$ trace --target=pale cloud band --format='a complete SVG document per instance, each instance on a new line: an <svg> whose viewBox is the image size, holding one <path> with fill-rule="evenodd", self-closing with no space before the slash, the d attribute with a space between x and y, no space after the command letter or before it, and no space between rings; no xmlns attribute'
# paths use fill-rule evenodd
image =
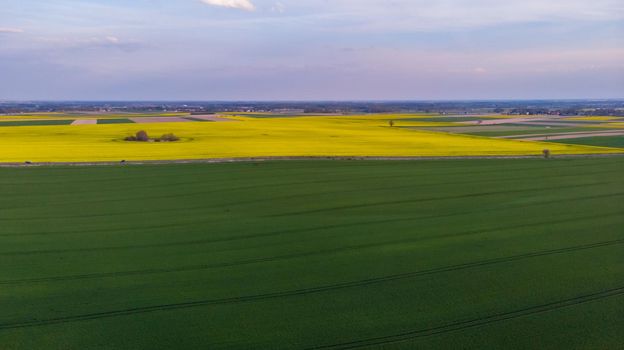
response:
<svg viewBox="0 0 624 350"><path fill-rule="evenodd" d="M341 27L346 30L362 32L406 32L415 31L424 32L454 30L469 28L491 27L499 25L530 23L564 23L572 21L620 21L624 19L624 6L620 0L501 0L402 0L390 1L368 0L331 0L331 6L325 6L329 3L316 0L283 0L288 5L298 5L307 4L308 8L317 13L333 14L336 19L342 23Z"/></svg>
<svg viewBox="0 0 624 350"><path fill-rule="evenodd" d="M224 7L249 11L254 11L255 7L253 3L248 0L199 0L207 5Z"/></svg>
<svg viewBox="0 0 624 350"><path fill-rule="evenodd" d="M273 15L277 13L283 15L281 19L291 16L297 19L315 20L327 30L334 30L338 32L359 32L363 33L378 32L418 32L455 31L473 28L491 27L503 25L530 23L567 23L571 21L592 22L611 22L624 20L624 7L621 0L527 0L435 0L397 0L389 2L376 0L332 0L331 2L318 0L198 0L203 4L247 11L260 10L258 16L262 16L269 12ZM281 21L273 18L266 21Z"/></svg>
<svg viewBox="0 0 624 350"><path fill-rule="evenodd" d="M0 34L4 33L11 34L23 33L23 29L18 28L14 28L0 27Z"/></svg>

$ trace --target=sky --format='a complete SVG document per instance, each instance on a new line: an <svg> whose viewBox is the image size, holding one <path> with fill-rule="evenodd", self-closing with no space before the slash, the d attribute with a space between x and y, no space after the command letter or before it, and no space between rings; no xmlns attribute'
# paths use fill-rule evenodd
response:
<svg viewBox="0 0 624 350"><path fill-rule="evenodd" d="M624 0L122 0L1 0L0 5L0 100L419 100L624 98Z"/></svg>

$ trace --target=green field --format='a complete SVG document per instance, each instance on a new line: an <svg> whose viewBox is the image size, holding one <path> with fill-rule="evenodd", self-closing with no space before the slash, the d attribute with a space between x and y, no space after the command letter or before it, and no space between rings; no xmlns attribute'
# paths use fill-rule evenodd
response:
<svg viewBox="0 0 624 350"><path fill-rule="evenodd" d="M0 349L528 349L621 349L624 337L624 157L563 159L438 160L405 162L361 162L331 161L79 167L0 168Z"/></svg>
<svg viewBox="0 0 624 350"><path fill-rule="evenodd" d="M0 121L0 127L23 126L39 126L60 125L67 125L71 124L74 120L25 120L23 121Z"/></svg>
<svg viewBox="0 0 624 350"><path fill-rule="evenodd" d="M624 136L612 136L590 137L574 139L567 139L548 141L550 142L554 142L570 144L575 144L595 146L614 147L624 148Z"/></svg>

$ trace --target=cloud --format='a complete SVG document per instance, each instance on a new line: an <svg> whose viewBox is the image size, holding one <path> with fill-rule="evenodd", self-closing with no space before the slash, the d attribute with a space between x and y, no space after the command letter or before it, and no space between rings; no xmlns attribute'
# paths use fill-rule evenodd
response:
<svg viewBox="0 0 624 350"><path fill-rule="evenodd" d="M91 48L96 49L104 49L109 48L118 49L127 52L133 52L143 48L144 45L137 41L133 41L123 40L115 36L106 36L102 37L93 37L85 39L75 40L72 44L70 39L70 47L77 49Z"/></svg>
<svg viewBox="0 0 624 350"><path fill-rule="evenodd" d="M285 6L282 2L278 1L271 7L271 11L273 12L280 13L284 13L285 11Z"/></svg>
<svg viewBox="0 0 624 350"><path fill-rule="evenodd" d="M23 29L17 28L0 27L0 34L13 34L22 33L24 32Z"/></svg>
<svg viewBox="0 0 624 350"><path fill-rule="evenodd" d="M331 2L314 0L280 0L294 12L298 9L302 12L325 16L333 27L362 32L386 32L399 31L408 32L413 31L424 32L457 30L515 24L536 23L569 23L573 21L594 22L620 21L624 19L624 7L621 0L491 0L395 0L391 1L371 0L332 0ZM324 29L329 27L324 23Z"/></svg>
<svg viewBox="0 0 624 350"><path fill-rule="evenodd" d="M112 35L106 36L98 36L77 38L73 37L41 37L37 38L38 43L42 44L49 53L52 50L66 50L74 53L77 51L92 50L115 49L127 52L134 52L146 47L142 42L134 40L124 40Z"/></svg>
<svg viewBox="0 0 624 350"><path fill-rule="evenodd" d="M254 11L255 7L253 3L249 0L200 0L202 3L213 6L217 6L230 8L243 10L248 11Z"/></svg>
<svg viewBox="0 0 624 350"><path fill-rule="evenodd" d="M114 44L118 44L120 42L119 38L112 36L107 36L103 39L109 43Z"/></svg>

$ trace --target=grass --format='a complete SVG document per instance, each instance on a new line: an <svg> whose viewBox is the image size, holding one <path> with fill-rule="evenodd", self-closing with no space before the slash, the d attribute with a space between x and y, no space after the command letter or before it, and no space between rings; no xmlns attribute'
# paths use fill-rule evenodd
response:
<svg viewBox="0 0 624 350"><path fill-rule="evenodd" d="M390 349L522 349L619 348L624 341L624 256L621 251L624 245L624 157L597 159L469 160L402 162L287 162L107 167L0 168L0 222L0 343L3 349L68 349L207 348L212 349L359 348L367 344Z"/></svg>
<svg viewBox="0 0 624 350"><path fill-rule="evenodd" d="M264 118L233 117L237 122L219 122L155 123L138 126L134 124L68 126L5 128L0 139L0 162L22 162L27 160L35 162L149 160L289 156L457 156L540 155L546 144L555 155L568 154L612 153L623 150L569 145L556 145L537 142L527 142L412 130L403 127L443 126L451 123L421 122L397 119L394 127L389 127L385 116L351 116L338 117ZM123 142L125 136L132 135L143 128L150 135L173 133L181 138L180 142L165 144L147 143L143 144Z"/></svg>
<svg viewBox="0 0 624 350"><path fill-rule="evenodd" d="M607 147L624 148L624 136L606 136L602 137L590 137L574 139L569 139L555 140L549 141L552 142L581 145L600 146Z"/></svg>
<svg viewBox="0 0 624 350"><path fill-rule="evenodd" d="M126 124L133 123L135 122L129 119L98 119L97 124Z"/></svg>
<svg viewBox="0 0 624 350"><path fill-rule="evenodd" d="M63 125L67 125L71 124L74 120L29 120L19 121L14 120L10 121L0 121L0 127L4 127L27 126L44 126Z"/></svg>

